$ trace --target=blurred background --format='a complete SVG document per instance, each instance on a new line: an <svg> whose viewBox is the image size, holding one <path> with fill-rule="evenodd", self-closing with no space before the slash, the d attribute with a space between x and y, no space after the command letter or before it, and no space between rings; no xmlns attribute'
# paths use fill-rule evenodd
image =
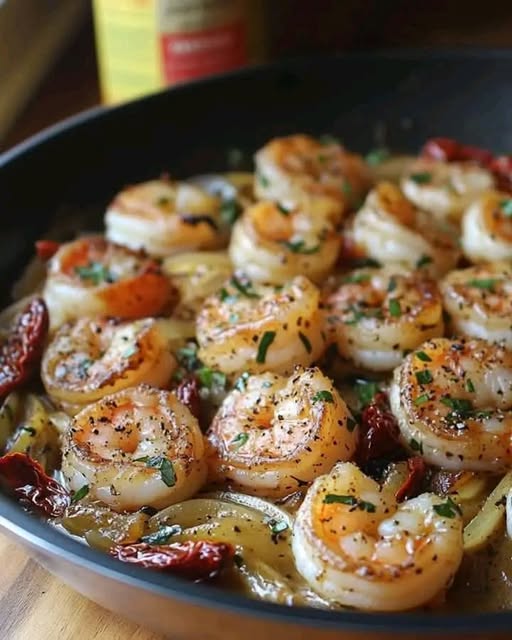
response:
<svg viewBox="0 0 512 640"><path fill-rule="evenodd" d="M0 152L52 123L92 106L120 102L173 84L251 64L306 54L395 47L442 47L475 46L512 47L512 5L510 0L481 2L451 0L0 0ZM340 91L345 90L340 77Z"/></svg>

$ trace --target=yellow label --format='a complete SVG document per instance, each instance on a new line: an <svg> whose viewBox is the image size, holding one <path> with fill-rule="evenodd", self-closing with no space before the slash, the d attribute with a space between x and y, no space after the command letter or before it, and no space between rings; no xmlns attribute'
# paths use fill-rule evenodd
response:
<svg viewBox="0 0 512 640"><path fill-rule="evenodd" d="M161 70L158 35L156 27L156 0L94 0L96 42L103 99L107 103L118 102L156 91L164 85Z"/></svg>
<svg viewBox="0 0 512 640"><path fill-rule="evenodd" d="M223 26L243 19L243 4L241 0L157 0L158 10L158 26L160 31L164 33L198 31Z"/></svg>

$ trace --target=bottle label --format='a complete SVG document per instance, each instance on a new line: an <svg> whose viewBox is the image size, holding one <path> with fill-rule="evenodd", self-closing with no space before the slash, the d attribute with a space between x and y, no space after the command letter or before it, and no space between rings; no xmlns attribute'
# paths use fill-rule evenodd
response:
<svg viewBox="0 0 512 640"><path fill-rule="evenodd" d="M247 61L246 37L245 28L242 22L238 21L233 24L194 31L174 32L161 35L161 45L164 76L167 83L172 83L231 70L244 65Z"/></svg>

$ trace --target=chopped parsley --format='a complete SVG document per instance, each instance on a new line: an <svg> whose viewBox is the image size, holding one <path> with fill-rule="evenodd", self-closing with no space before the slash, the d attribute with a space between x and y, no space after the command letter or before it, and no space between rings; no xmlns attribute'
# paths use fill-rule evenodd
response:
<svg viewBox="0 0 512 640"><path fill-rule="evenodd" d="M233 287L243 295L249 298L258 298L260 297L253 289L252 281L248 280L244 281L240 280L237 276L232 276L230 282Z"/></svg>
<svg viewBox="0 0 512 640"><path fill-rule="evenodd" d="M318 252L320 248L320 245L310 246L312 247L307 247L304 240L300 239L299 240L285 241L281 242L281 244L294 253L308 255L313 254Z"/></svg>
<svg viewBox="0 0 512 640"><path fill-rule="evenodd" d="M409 441L409 445L412 450L415 451L420 452L418 453L423 454L423 445L421 441L417 441L416 439L412 438Z"/></svg>
<svg viewBox="0 0 512 640"><path fill-rule="evenodd" d="M397 282L395 278L393 277L391 278L390 278L387 289L387 292L392 292L396 289L397 285Z"/></svg>
<svg viewBox="0 0 512 640"><path fill-rule="evenodd" d="M301 341L307 353L310 354L312 350L312 347L308 337L301 332L298 333L298 334Z"/></svg>
<svg viewBox="0 0 512 640"><path fill-rule="evenodd" d="M415 406L419 406L429 401L430 397L428 393L426 393L419 395L414 401Z"/></svg>
<svg viewBox="0 0 512 640"><path fill-rule="evenodd" d="M357 499L355 496L349 495L326 494L323 501L326 504L343 504L347 505L352 506L361 510L369 513L373 513L376 511L376 507L373 503L366 501Z"/></svg>
<svg viewBox="0 0 512 640"><path fill-rule="evenodd" d="M256 176L259 183L262 187L266 188L270 186L270 182L268 178L263 174L261 172L257 172Z"/></svg>
<svg viewBox="0 0 512 640"><path fill-rule="evenodd" d="M372 402L373 398L378 394L380 390L378 385L379 384L375 382L360 380L356 381L355 389L360 403L362 408L363 408Z"/></svg>
<svg viewBox="0 0 512 640"><path fill-rule="evenodd" d="M400 317L402 313L402 312L399 300L395 299L391 299L390 301L389 299L389 311L391 316L394 317Z"/></svg>
<svg viewBox="0 0 512 640"><path fill-rule="evenodd" d="M359 272L351 274L343 278L343 283L357 283L366 282L370 280L371 276L370 274L363 272Z"/></svg>
<svg viewBox="0 0 512 640"><path fill-rule="evenodd" d="M162 481L169 487L173 487L176 483L176 476L172 462L163 456L146 456L136 459L135 461L145 462L146 466L145 467L159 469Z"/></svg>
<svg viewBox="0 0 512 640"><path fill-rule="evenodd" d="M420 360L424 362L430 362L433 360L432 359L428 354L423 351L417 351L419 352L415 352L415 356Z"/></svg>
<svg viewBox="0 0 512 640"><path fill-rule="evenodd" d="M197 370L197 375L202 386L210 389L214 387L225 389L227 380L225 373L220 372L205 366Z"/></svg>
<svg viewBox="0 0 512 640"><path fill-rule="evenodd" d="M370 257L365 257L363 258L357 258L351 262L351 263L354 268L358 268L371 267L378 268L382 266L380 262Z"/></svg>
<svg viewBox="0 0 512 640"><path fill-rule="evenodd" d="M259 343L257 352L256 361L258 363L265 363L267 351L270 346L274 340L276 335L276 331L266 331L263 335Z"/></svg>
<svg viewBox="0 0 512 640"><path fill-rule="evenodd" d="M269 523L271 527L272 534L277 535L285 531L289 528L288 524L285 520L277 521L271 520Z"/></svg>
<svg viewBox="0 0 512 640"><path fill-rule="evenodd" d="M453 398L450 396L445 396L440 399L442 403L461 415L461 417L470 413L474 411L473 406L471 401L467 399L463 398Z"/></svg>
<svg viewBox="0 0 512 640"><path fill-rule="evenodd" d="M81 500L88 495L89 491L89 485L85 484L87 485L84 485L71 496L71 503L75 503Z"/></svg>
<svg viewBox="0 0 512 640"><path fill-rule="evenodd" d="M242 432L238 434L232 440L230 444L233 445L233 449L237 451L239 449L246 444L249 439L249 435L246 433Z"/></svg>
<svg viewBox="0 0 512 640"><path fill-rule="evenodd" d="M96 286L104 282L112 283L115 280L113 276L103 264L94 261L85 266L75 267L75 273L79 276L81 280L87 280Z"/></svg>
<svg viewBox="0 0 512 640"><path fill-rule="evenodd" d="M487 278L485 279L475 279L469 280L466 284L467 286L493 292L495 285L500 281L497 279Z"/></svg>
<svg viewBox="0 0 512 640"><path fill-rule="evenodd" d="M512 217L512 199L505 199L500 202L500 207L505 216L510 217Z"/></svg>
<svg viewBox="0 0 512 640"><path fill-rule="evenodd" d="M475 392L475 388L473 383L471 379L469 378L467 378L465 382L465 387L468 392L473 393Z"/></svg>
<svg viewBox="0 0 512 640"><path fill-rule="evenodd" d="M334 398L331 392L327 390L321 390L314 394L314 395L312 399L313 402L317 402L321 401L323 402L334 403Z"/></svg>
<svg viewBox="0 0 512 640"><path fill-rule="evenodd" d="M276 205L278 209L284 216L288 216L290 214L290 210L278 202Z"/></svg>
<svg viewBox="0 0 512 640"><path fill-rule="evenodd" d="M232 198L222 200L220 211L220 216L223 223L228 226L232 226L239 216L242 210L240 205L235 198Z"/></svg>
<svg viewBox="0 0 512 640"><path fill-rule="evenodd" d="M414 173L410 175L410 179L414 181L415 183L420 184L426 184L432 181L432 174L428 172L420 172L418 173Z"/></svg>
<svg viewBox="0 0 512 640"><path fill-rule="evenodd" d="M417 268L420 268L427 265L432 263L432 259L430 256L426 255L422 255L418 260L416 264Z"/></svg>
<svg viewBox="0 0 512 640"><path fill-rule="evenodd" d="M376 148L370 151L369 151L365 158L366 162L371 166L376 166L380 164L386 160L390 158L390 153L388 149L384 148Z"/></svg>
<svg viewBox="0 0 512 640"><path fill-rule="evenodd" d="M461 511L459 506L449 497L446 502L438 505L433 506L434 511L439 515L446 518L454 518L458 515L461 515Z"/></svg>
<svg viewBox="0 0 512 640"><path fill-rule="evenodd" d="M425 370L417 371L415 375L418 383L422 385L431 383L433 381L433 377L431 371L427 369L423 369Z"/></svg>
<svg viewBox="0 0 512 640"><path fill-rule="evenodd" d="M172 536L182 534L182 527L177 524L166 526L161 527L158 531L141 537L139 541L149 544L157 545L160 544L166 544Z"/></svg>
<svg viewBox="0 0 512 640"><path fill-rule="evenodd" d="M198 346L194 343L188 343L187 346L178 349L176 353L178 359L181 365L189 371L196 369L201 364L198 358L197 354Z"/></svg>
<svg viewBox="0 0 512 640"><path fill-rule="evenodd" d="M20 427L21 430L26 432L32 437L36 435L37 433L36 428L24 425Z"/></svg>
<svg viewBox="0 0 512 640"><path fill-rule="evenodd" d="M221 301L229 304L236 301L237 300L237 296L236 295L232 295L223 287L222 287L219 292L219 297Z"/></svg>

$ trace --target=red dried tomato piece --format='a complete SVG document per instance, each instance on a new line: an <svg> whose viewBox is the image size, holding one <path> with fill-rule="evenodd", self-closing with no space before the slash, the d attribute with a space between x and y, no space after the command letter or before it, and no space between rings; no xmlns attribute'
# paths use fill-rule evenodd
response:
<svg viewBox="0 0 512 640"><path fill-rule="evenodd" d="M0 484L13 494L21 503L47 517L58 517L63 515L70 502L70 494L62 485L46 474L41 465L35 460L25 454L16 452L7 454L0 458Z"/></svg>
<svg viewBox="0 0 512 640"><path fill-rule="evenodd" d="M499 156L493 159L489 166L489 168L492 172L495 178L498 189L512 193L512 155L506 156Z"/></svg>
<svg viewBox="0 0 512 640"><path fill-rule="evenodd" d="M375 395L371 403L363 410L361 418L360 437L356 456L361 465L373 459L380 458L386 458L393 459L403 452L399 440L399 428L395 417L391 412L386 394L381 392Z"/></svg>
<svg viewBox="0 0 512 640"><path fill-rule="evenodd" d="M424 459L419 456L413 456L407 460L408 474L407 478L398 490L395 495L398 502L405 500L419 494L421 490L423 481L427 472L427 466Z"/></svg>
<svg viewBox="0 0 512 640"><path fill-rule="evenodd" d="M199 392L199 384L197 378L193 377L188 377L182 380L176 389L175 393L178 398L184 405L188 407L192 414L199 420L201 413L201 404Z"/></svg>
<svg viewBox="0 0 512 640"><path fill-rule="evenodd" d="M30 377L41 356L44 342L48 329L49 318L47 308L42 298L33 298L19 315L13 325L8 338L0 348L0 397L4 396L24 382Z"/></svg>
<svg viewBox="0 0 512 640"><path fill-rule="evenodd" d="M50 240L39 240L35 242L36 252L39 258L44 261L48 261L58 250L60 246L60 243Z"/></svg>
<svg viewBox="0 0 512 640"><path fill-rule="evenodd" d="M214 578L223 569L227 566L234 556L234 547L228 543L207 541L190 541L178 542L167 545L152 545L145 543L139 543L125 546L117 545L112 548L110 553L120 561L162 571L168 571L193 580L201 580Z"/></svg>
<svg viewBox="0 0 512 640"><path fill-rule="evenodd" d="M487 150L472 146L462 144L453 139L440 137L429 139L424 145L420 154L422 157L447 162L457 162L472 161L486 168L493 159L493 155Z"/></svg>

